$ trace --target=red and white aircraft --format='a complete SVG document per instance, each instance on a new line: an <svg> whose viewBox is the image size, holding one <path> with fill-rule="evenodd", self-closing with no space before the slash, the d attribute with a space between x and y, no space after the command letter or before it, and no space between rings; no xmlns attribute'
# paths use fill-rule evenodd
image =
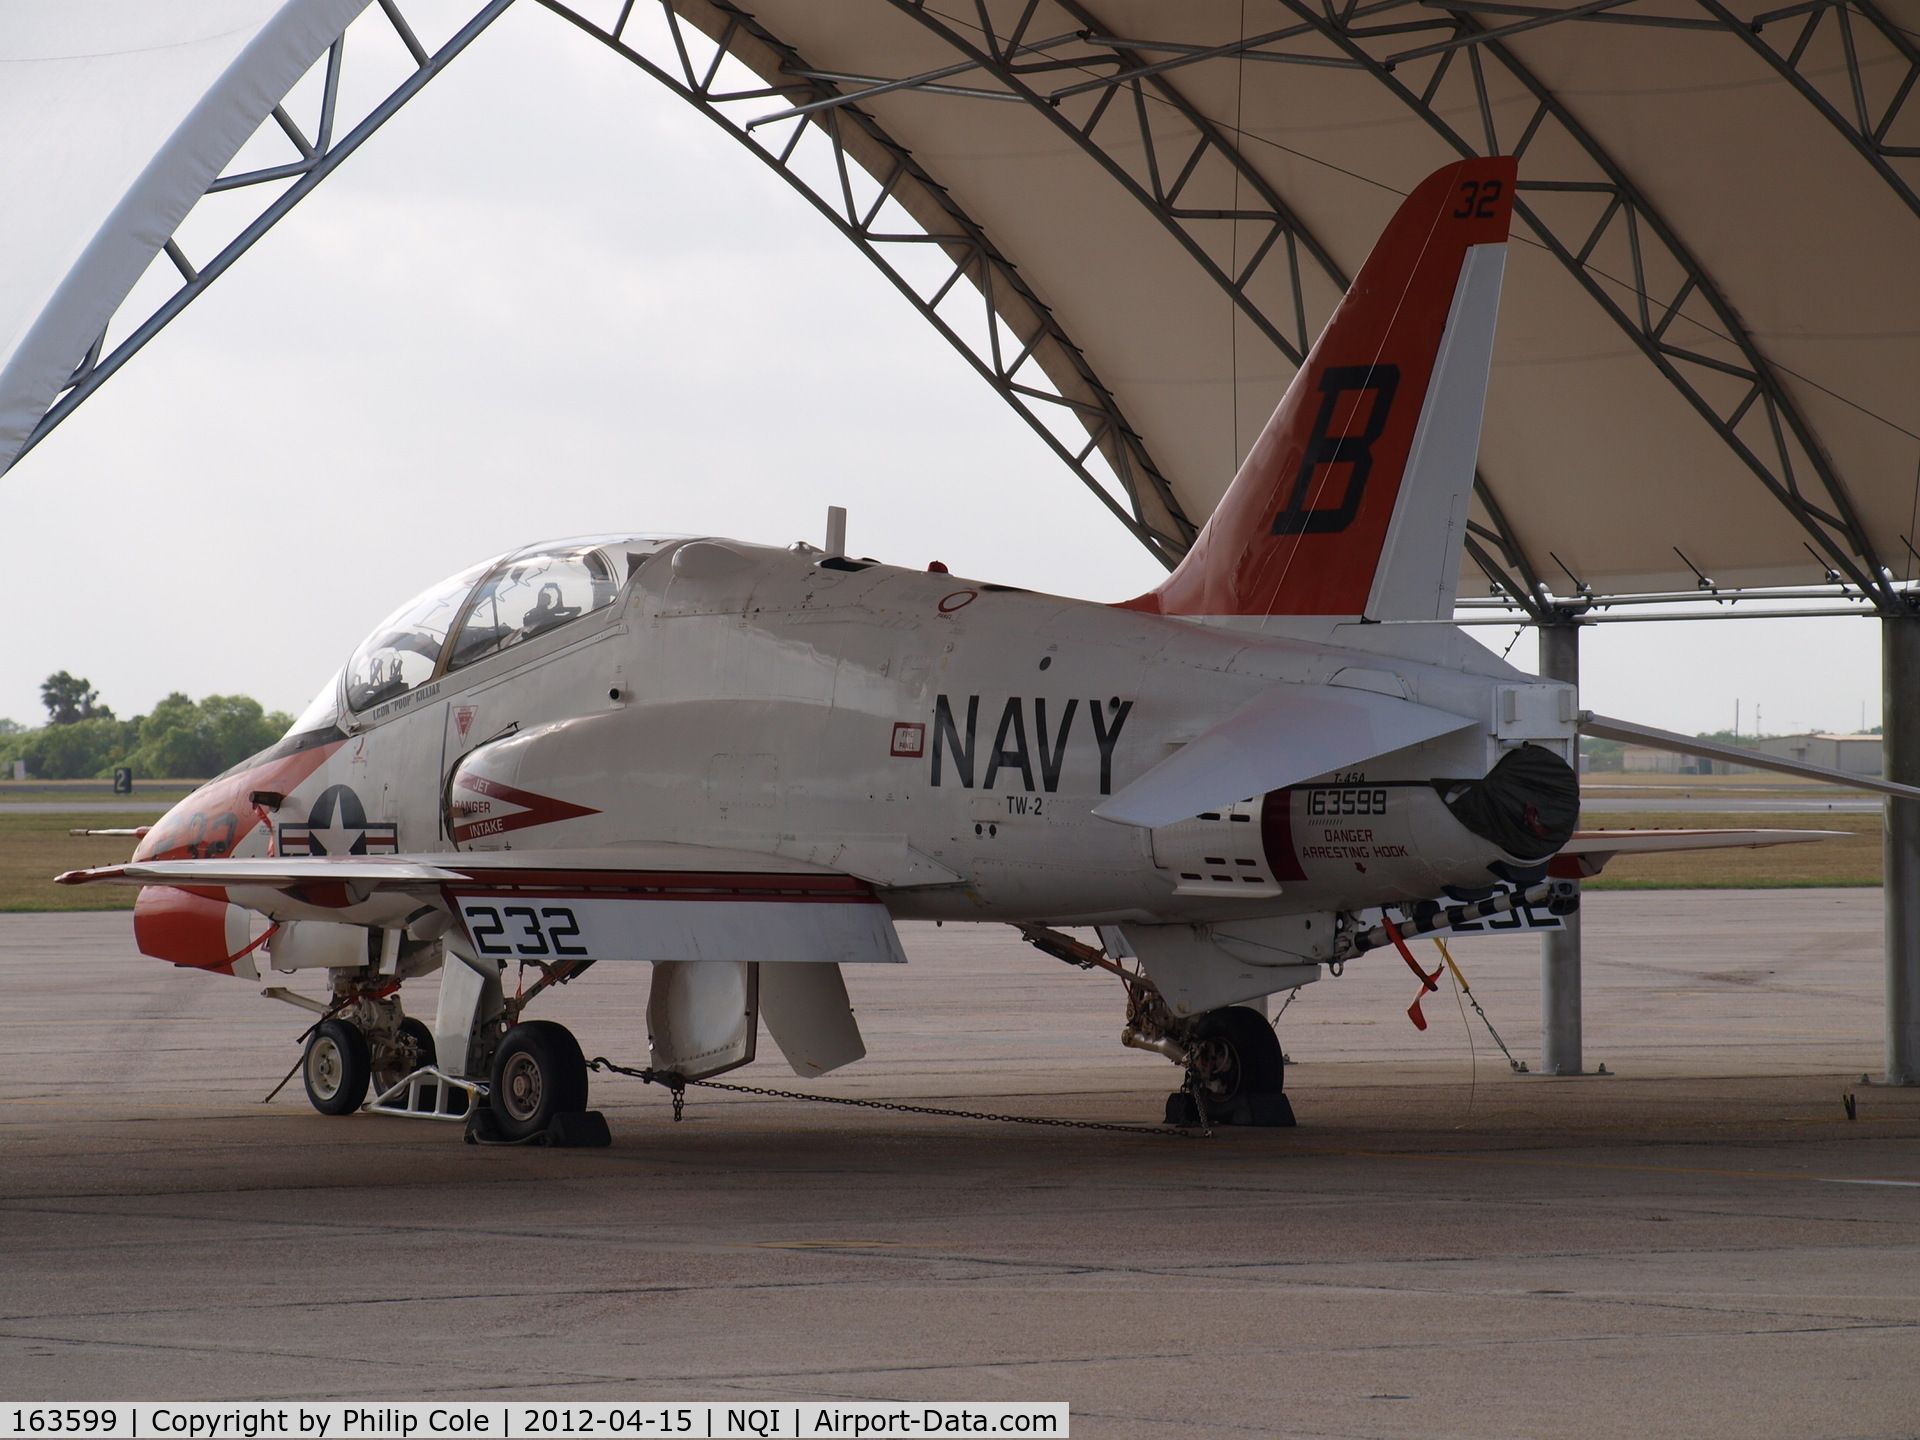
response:
<svg viewBox="0 0 1920 1440"><path fill-rule="evenodd" d="M129 864L62 876L66 882L140 884L134 931L144 953L237 976L323 967L332 991L306 1050L307 1092L325 1113L375 1109L476 1118L511 1140L582 1130L588 1082L579 1044L502 989L507 966L539 966L541 988L600 962L650 961L653 1069L698 1079L750 1061L761 1019L796 1072L815 1076L864 1055L839 966L902 961L896 918L1010 922L1048 951L1126 972L1127 1040L1177 1060L1214 1117L1256 1122L1281 1114L1281 1051L1252 1000L1305 983L1370 948L1519 905L1571 908L1580 876L1619 851L1810 839L1809 832L1578 833L1575 691L1513 670L1451 624L1501 285L1516 164L1494 157L1446 166L1413 191L1384 233L1189 555L1154 592L1116 606L1083 602L820 551L709 538L613 536L540 544L471 567L399 609L370 636L279 744L193 793L146 834ZM433 1025L405 1016L401 992L438 973ZM1060 927L1101 927L1103 951L1061 935Z"/></svg>

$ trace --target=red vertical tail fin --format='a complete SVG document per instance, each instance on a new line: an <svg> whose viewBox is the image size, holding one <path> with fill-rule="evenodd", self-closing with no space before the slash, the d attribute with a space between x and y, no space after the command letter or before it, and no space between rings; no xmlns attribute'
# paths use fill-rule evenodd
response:
<svg viewBox="0 0 1920 1440"><path fill-rule="evenodd" d="M1187 557L1159 588L1128 607L1184 616L1338 615L1386 619L1445 619L1452 610L1479 436L1517 164L1510 156L1457 162L1430 175L1402 202Z"/></svg>

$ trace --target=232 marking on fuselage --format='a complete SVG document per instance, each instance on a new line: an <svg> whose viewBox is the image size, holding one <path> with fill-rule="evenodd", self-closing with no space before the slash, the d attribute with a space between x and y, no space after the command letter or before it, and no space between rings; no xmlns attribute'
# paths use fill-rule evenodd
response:
<svg viewBox="0 0 1920 1440"><path fill-rule="evenodd" d="M580 925L571 906L545 906L515 905L499 906L462 901L461 909L478 949L485 955L554 956L568 958L589 956L589 947L567 943L580 935Z"/></svg>

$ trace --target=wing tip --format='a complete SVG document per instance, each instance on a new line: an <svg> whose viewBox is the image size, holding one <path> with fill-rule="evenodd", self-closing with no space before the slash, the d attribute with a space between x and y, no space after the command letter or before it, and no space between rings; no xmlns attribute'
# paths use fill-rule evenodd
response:
<svg viewBox="0 0 1920 1440"><path fill-rule="evenodd" d="M124 877L126 869L125 865L66 871L54 877L54 883L65 885L78 885L118 879Z"/></svg>

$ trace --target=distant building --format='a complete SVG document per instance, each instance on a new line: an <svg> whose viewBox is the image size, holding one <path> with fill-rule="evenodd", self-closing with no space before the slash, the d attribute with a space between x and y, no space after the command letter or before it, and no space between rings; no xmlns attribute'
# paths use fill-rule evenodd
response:
<svg viewBox="0 0 1920 1440"><path fill-rule="evenodd" d="M1718 766L1711 760L1678 754L1670 751L1626 743L1622 748L1622 768L1625 772L1690 775L1725 773L1730 768L1723 764Z"/></svg>
<svg viewBox="0 0 1920 1440"><path fill-rule="evenodd" d="M1851 774L1876 777L1883 774L1882 737L1874 735L1809 734L1765 738L1754 747L1764 753ZM1650 747L1628 744L1621 748L1622 769L1627 772L1670 775L1747 774L1757 773L1750 767L1692 757Z"/></svg>
<svg viewBox="0 0 1920 1440"><path fill-rule="evenodd" d="M1771 737L1758 741L1757 749L1765 753L1847 773L1868 776L1881 776L1884 770L1882 736L1867 734L1809 734Z"/></svg>

